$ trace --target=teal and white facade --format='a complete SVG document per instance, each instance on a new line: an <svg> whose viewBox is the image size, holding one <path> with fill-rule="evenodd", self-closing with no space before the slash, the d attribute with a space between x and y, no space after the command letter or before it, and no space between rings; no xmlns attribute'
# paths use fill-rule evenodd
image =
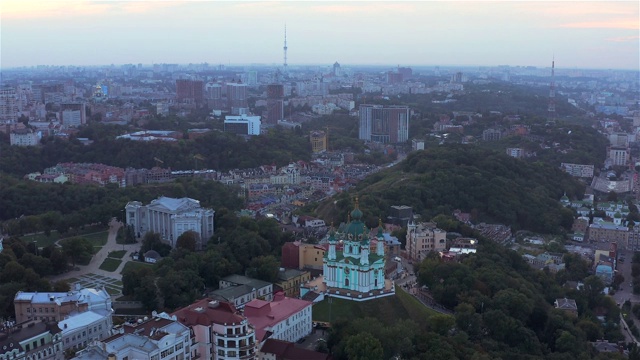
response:
<svg viewBox="0 0 640 360"><path fill-rule="evenodd" d="M385 262L384 239L381 226L376 235L372 235L362 220L363 215L356 198L355 208L350 215L350 219L342 231L331 230L329 237L329 247L323 260L323 276L329 296L358 300L367 300L372 298L394 294L393 285L390 281L385 279ZM375 239L375 248L370 242ZM342 250L337 249L342 243Z"/></svg>

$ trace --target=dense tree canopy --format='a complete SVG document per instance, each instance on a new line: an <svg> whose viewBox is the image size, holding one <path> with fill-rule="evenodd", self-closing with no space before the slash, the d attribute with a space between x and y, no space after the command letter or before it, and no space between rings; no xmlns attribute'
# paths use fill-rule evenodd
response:
<svg viewBox="0 0 640 360"><path fill-rule="evenodd" d="M421 214L425 220L440 214L450 214L456 209L472 213L474 222L497 222L510 225L515 229L524 229L547 233L558 233L570 228L573 220L573 212L561 206L558 200L565 191L568 196L581 196L585 186L559 169L540 163L530 163L472 145L448 145L412 153L398 165L372 175L357 185L355 192L343 193L321 205L317 213L326 220L340 222L353 204L349 196L359 196L362 211L370 216L366 223L375 227L378 217L387 215L391 205L407 205L413 207L414 213Z"/></svg>

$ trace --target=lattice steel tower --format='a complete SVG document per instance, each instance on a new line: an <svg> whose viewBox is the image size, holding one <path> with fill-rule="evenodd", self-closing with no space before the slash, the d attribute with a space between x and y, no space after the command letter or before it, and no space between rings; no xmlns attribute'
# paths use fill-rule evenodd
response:
<svg viewBox="0 0 640 360"><path fill-rule="evenodd" d="M555 120L556 116L555 99L555 87L554 66L555 62L553 58L552 63L551 75L550 90L549 97L548 112L548 116L550 120Z"/></svg>
<svg viewBox="0 0 640 360"><path fill-rule="evenodd" d="M286 75L287 71L287 48L288 50L287 44L286 29L286 25L285 23L284 36L284 48L283 46L284 56L283 71Z"/></svg>

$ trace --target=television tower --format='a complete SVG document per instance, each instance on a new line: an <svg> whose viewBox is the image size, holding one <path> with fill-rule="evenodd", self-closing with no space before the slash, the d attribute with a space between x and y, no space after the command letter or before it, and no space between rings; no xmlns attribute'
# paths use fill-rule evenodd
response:
<svg viewBox="0 0 640 360"><path fill-rule="evenodd" d="M287 74L287 51L288 47L287 46L286 29L286 25L285 23L284 36L284 45L283 49L284 53L284 62L283 67L284 65L283 72L283 73Z"/></svg>
<svg viewBox="0 0 640 360"><path fill-rule="evenodd" d="M555 87L554 68L555 62L553 58L552 63L551 76L550 89L549 98L548 111L548 115L550 120L555 120L556 115L555 102Z"/></svg>

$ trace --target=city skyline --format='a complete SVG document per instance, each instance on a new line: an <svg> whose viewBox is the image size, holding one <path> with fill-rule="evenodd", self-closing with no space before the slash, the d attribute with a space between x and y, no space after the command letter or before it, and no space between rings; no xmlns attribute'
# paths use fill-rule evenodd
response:
<svg viewBox="0 0 640 360"><path fill-rule="evenodd" d="M554 56L557 68L605 68L638 70L639 58L640 5L635 1L493 2L467 1L381 2L376 1L314 2L117 1L8 1L1 3L2 37L0 68L42 65L97 65L139 63L147 64L158 63L260 64L283 66L284 24L287 28L287 61L290 66L340 63L344 65L459 66L492 66L499 65L548 67Z"/></svg>

